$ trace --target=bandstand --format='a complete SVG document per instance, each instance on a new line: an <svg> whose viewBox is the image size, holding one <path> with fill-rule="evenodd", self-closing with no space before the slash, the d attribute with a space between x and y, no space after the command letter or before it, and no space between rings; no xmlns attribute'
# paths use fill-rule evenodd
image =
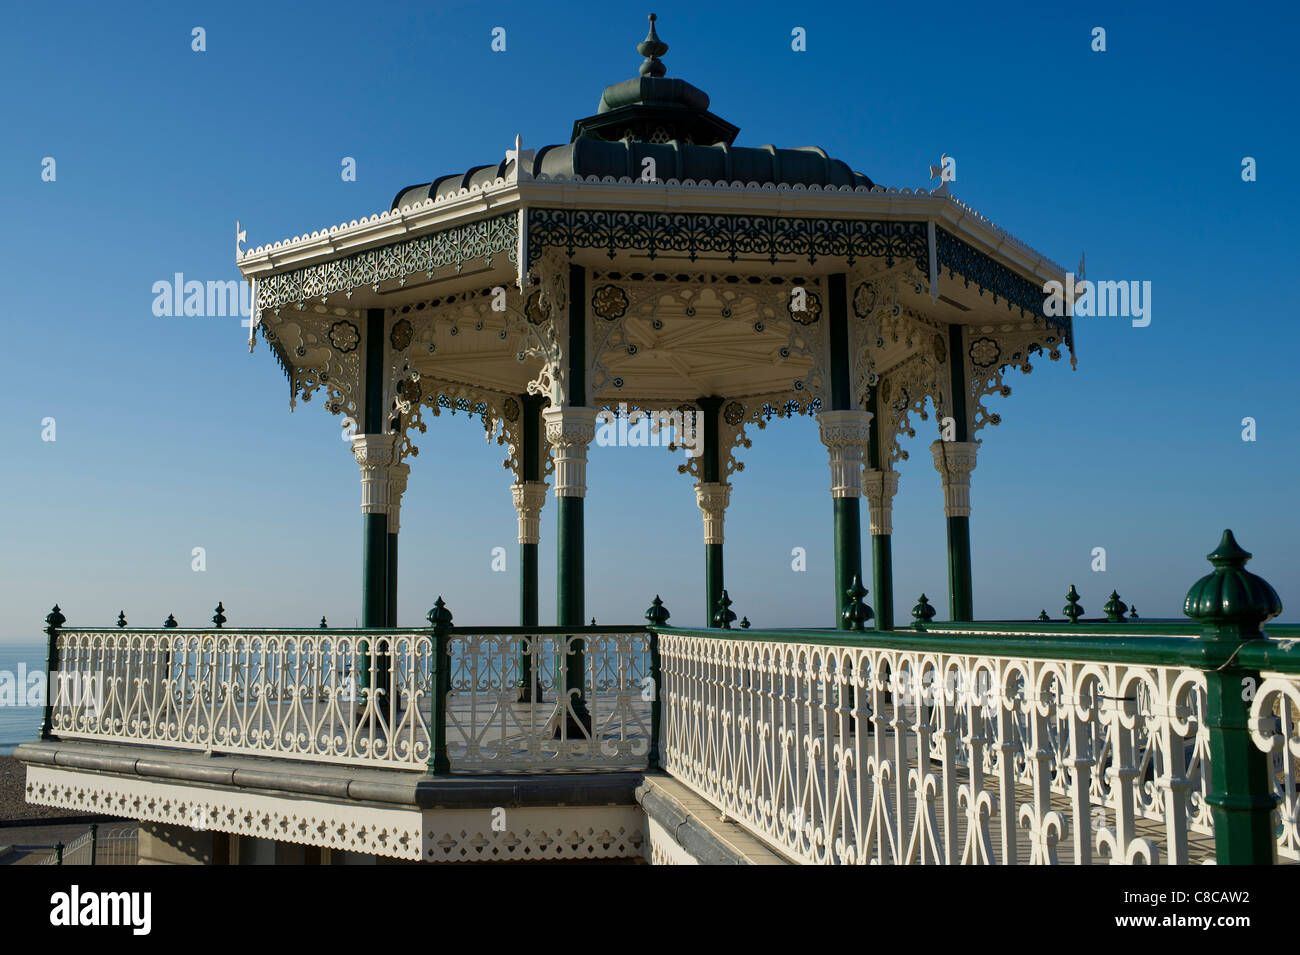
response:
<svg viewBox="0 0 1300 955"><path fill-rule="evenodd" d="M1043 287L1064 271L940 189L887 189L816 148L745 147L696 86L666 76L652 15L639 77L609 86L564 145L508 150L502 160L401 190L385 213L241 253L237 264L253 285L250 349L261 336L288 376L293 403L316 396L349 432L362 483L362 628L230 628L222 603L207 625L84 626L55 607L46 619L49 675L100 692L47 699L40 740L20 746L29 802L140 820L142 861L188 864L642 860L657 864L1052 864L1300 861L1300 627L1273 626L1282 601L1227 530L1185 600L1186 621L1139 621L1113 590L1102 619L1086 619L1073 585L1061 619L975 622L971 589L970 486L982 429L1000 420L985 400L1010 394L1005 373L1073 353L1071 320L1046 314ZM431 417L467 411L506 449L521 552L519 626L461 626L439 596L425 626L399 626L396 615L401 500ZM703 520L706 628L678 627L657 595L641 624L585 625L584 510L589 445L632 421L677 451L662 462L691 479ZM740 454L772 418L815 418L828 453L835 574L826 618L800 630L733 630L724 577L724 522ZM951 621L937 624L923 594L908 625L894 620L891 505L916 422L931 420L947 525ZM538 621L539 514L554 489L558 595L555 627ZM868 499L874 622L864 599L860 499Z"/></svg>
<svg viewBox="0 0 1300 955"><path fill-rule="evenodd" d="M576 120L569 143L534 150L512 149L496 162L400 190L387 212L242 253L237 264L256 292L252 336L262 335L288 377L294 401L322 393L327 411L347 418L363 480L363 627L394 627L401 500L429 418L448 408L480 414L489 434L505 445L521 548L520 624L537 625L539 514L552 487L557 514L557 625L584 623L584 500L588 492L587 456L600 413L683 419L696 451L676 468L691 477L703 521L706 624L724 614L724 522L741 451L772 417L815 417L829 455L835 562L832 610L820 623L842 626L846 592L863 573L860 498L867 495L876 626L894 626L890 513L906 451L898 441L934 413L933 463L940 476L947 525L951 619L972 621L969 488L983 427L1000 422L985 398L1011 393L1004 374L1044 353L1054 362L1072 345L1070 318L1044 318L1044 282L1064 280L1063 270L949 195L947 189L887 189L816 147L735 146L739 129L710 111L709 96L683 79L667 78L653 16L638 77L604 88L595 114Z"/></svg>

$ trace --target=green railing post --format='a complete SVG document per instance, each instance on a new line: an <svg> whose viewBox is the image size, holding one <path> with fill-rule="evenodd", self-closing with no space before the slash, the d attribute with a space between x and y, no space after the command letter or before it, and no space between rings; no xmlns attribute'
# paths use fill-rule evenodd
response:
<svg viewBox="0 0 1300 955"><path fill-rule="evenodd" d="M1220 864L1273 864L1276 851L1273 816L1276 800L1270 756L1256 746L1249 730L1250 702L1260 681L1260 672L1236 664L1237 654L1250 642L1264 638L1259 625L1282 612L1281 600L1267 581L1243 569L1251 555L1238 546L1230 530L1225 530L1217 548L1207 558L1216 569L1193 584L1185 600L1184 613L1202 624L1200 639L1206 643L1207 726L1209 731L1210 783L1207 799L1214 818L1216 861Z"/></svg>
<svg viewBox="0 0 1300 955"><path fill-rule="evenodd" d="M430 757L427 767L428 774L445 775L451 773L447 749L447 704L450 686L451 667L449 633L453 623L453 616L440 595L426 617L433 629L431 672L432 689L430 721Z"/></svg>
<svg viewBox="0 0 1300 955"><path fill-rule="evenodd" d="M46 618L46 626L45 631L48 636L46 668L46 698L40 735L40 739L50 739L52 734L52 719L55 691L59 666L58 637L59 629L67 620L56 604Z"/></svg>
<svg viewBox="0 0 1300 955"><path fill-rule="evenodd" d="M650 718L650 741L648 753L647 770L654 770L660 768L660 745L662 712L661 695L661 679L662 675L659 638L656 628L665 626L671 615L661 600L660 595L656 595L652 604L647 610L645 616L651 626L649 630L651 707Z"/></svg>
<svg viewBox="0 0 1300 955"><path fill-rule="evenodd" d="M64 845L61 841L57 841L55 847L55 864L60 866L64 864Z"/></svg>
<svg viewBox="0 0 1300 955"><path fill-rule="evenodd" d="M97 841L97 835L98 823L92 823L89 830L90 838L90 860L89 865L96 865Z"/></svg>

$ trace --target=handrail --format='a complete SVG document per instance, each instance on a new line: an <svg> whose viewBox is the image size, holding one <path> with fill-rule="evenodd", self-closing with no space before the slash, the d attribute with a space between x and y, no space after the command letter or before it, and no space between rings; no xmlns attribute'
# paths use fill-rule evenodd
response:
<svg viewBox="0 0 1300 955"><path fill-rule="evenodd" d="M992 639L944 631L869 631L857 632L813 630L727 630L711 628L685 628L651 627L657 633L728 640L799 644L848 648L869 647L905 651L959 653L975 655L1013 655L1036 659L1071 659L1082 662L1115 662L1186 666L1202 669L1215 669L1232 660L1243 667L1290 673L1300 672L1300 641L1252 638L1236 643L1203 640L1198 636L1101 635L1090 637L1023 635Z"/></svg>

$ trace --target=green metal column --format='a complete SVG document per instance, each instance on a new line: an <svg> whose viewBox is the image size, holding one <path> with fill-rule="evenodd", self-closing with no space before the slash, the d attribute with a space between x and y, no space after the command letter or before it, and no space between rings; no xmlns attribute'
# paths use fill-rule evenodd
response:
<svg viewBox="0 0 1300 955"><path fill-rule="evenodd" d="M385 626L389 628L396 628L397 624L398 540L399 535L395 532L388 532L387 537L387 590Z"/></svg>
<svg viewBox="0 0 1300 955"><path fill-rule="evenodd" d="M876 617L876 630L893 630L892 538L890 534L871 534L873 575L872 582L874 593ZM872 415L869 426L868 467L873 470L881 470L882 431L879 415L877 389L872 387L869 394L867 411ZM892 499L887 502L892 509Z"/></svg>
<svg viewBox="0 0 1300 955"><path fill-rule="evenodd" d="M721 470L720 427L719 414L723 399L717 396L699 398L702 445L700 467L700 480L702 484L712 484L721 482ZM705 627L714 626L713 619L724 588L723 544L705 542L705 590L706 604Z"/></svg>
<svg viewBox="0 0 1300 955"><path fill-rule="evenodd" d="M582 627L585 623L584 497L557 495L557 625L564 627ZM582 266L569 265L569 297L567 375L567 400L570 407L586 407L586 312L587 308L586 273ZM585 657L583 640L574 640L565 660L568 687L579 689L573 704L578 719L590 725L585 700Z"/></svg>
<svg viewBox="0 0 1300 955"><path fill-rule="evenodd" d="M953 621L973 621L973 603L969 520L969 516L947 517L948 556L950 591L950 616ZM952 397L952 412L955 422L955 440L960 442L970 441L967 412L967 385L964 362L965 350L962 325L949 325L949 340L950 390Z"/></svg>
<svg viewBox="0 0 1300 955"><path fill-rule="evenodd" d="M542 482L543 437L541 412L545 401L543 395L520 395L520 402L522 419L520 433L522 447L520 453L520 479L525 485ZM534 541L520 541L520 623L522 627L535 627L539 625L539 564L538 543ZM532 660L528 641L522 639L519 650L519 685L521 702L532 698ZM540 700L541 695L539 690L535 697Z"/></svg>
<svg viewBox="0 0 1300 955"><path fill-rule="evenodd" d="M835 626L845 630L851 625L842 618L848 592L855 577L861 578L861 546L860 501L859 497L838 497L833 499L834 521L835 584ZM848 321L847 277L843 272L830 275L828 283L829 303L829 334L831 411L853 410Z"/></svg>
<svg viewBox="0 0 1300 955"><path fill-rule="evenodd" d="M386 513L363 513L362 572L363 578L361 624L366 628L383 628L388 626L389 591L388 576L389 545ZM363 428L365 436L380 435L384 430L385 416L383 403L384 309L368 309L366 313L365 358L363 373L364 400ZM368 689L372 686L369 643L363 643L358 667L361 689ZM377 671L373 676L374 689L388 691L387 668L382 658L376 664Z"/></svg>

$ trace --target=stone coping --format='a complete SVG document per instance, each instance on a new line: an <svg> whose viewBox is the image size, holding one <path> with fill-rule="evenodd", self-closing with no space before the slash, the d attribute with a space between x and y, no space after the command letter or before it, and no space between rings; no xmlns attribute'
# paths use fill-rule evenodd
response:
<svg viewBox="0 0 1300 955"><path fill-rule="evenodd" d="M436 777L416 772L222 754L210 755L153 747L53 740L20 744L13 755L25 764L184 783L270 795L293 795L415 809L466 809L503 806L526 807L636 805L635 793L644 776L642 772L609 773L576 772L541 774L463 775Z"/></svg>

